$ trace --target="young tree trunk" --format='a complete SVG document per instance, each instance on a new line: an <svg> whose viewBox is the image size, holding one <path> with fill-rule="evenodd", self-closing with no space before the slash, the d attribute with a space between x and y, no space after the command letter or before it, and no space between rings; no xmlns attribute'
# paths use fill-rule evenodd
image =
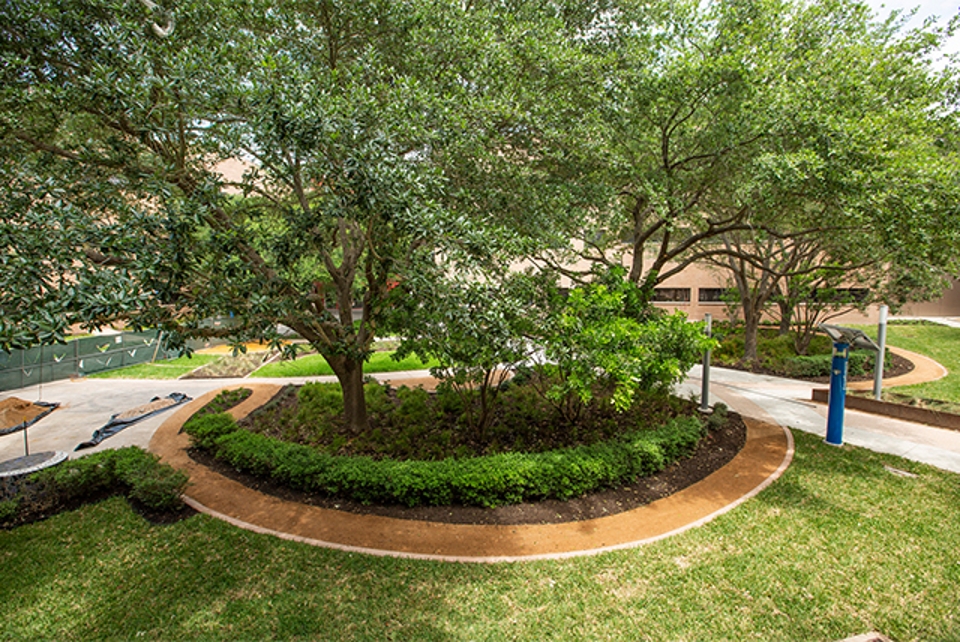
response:
<svg viewBox="0 0 960 642"><path fill-rule="evenodd" d="M798 331L794 340L794 348L798 355L806 355L812 340L815 335L815 331L810 326L805 326L803 329Z"/></svg>
<svg viewBox="0 0 960 642"><path fill-rule="evenodd" d="M780 299L777 303L780 313L780 319L778 333L781 337L789 333L792 325L792 306L785 300Z"/></svg>

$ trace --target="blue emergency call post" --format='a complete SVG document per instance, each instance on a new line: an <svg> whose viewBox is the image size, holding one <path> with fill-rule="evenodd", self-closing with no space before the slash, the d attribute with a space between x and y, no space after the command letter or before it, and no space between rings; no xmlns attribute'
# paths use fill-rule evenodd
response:
<svg viewBox="0 0 960 642"><path fill-rule="evenodd" d="M861 331L855 329L825 324L820 324L819 328L829 336L833 342L833 354L832 358L827 420L826 443L832 445L841 446L843 442L843 427L847 374L848 357L851 347L866 348L874 350L879 354L879 347Z"/></svg>

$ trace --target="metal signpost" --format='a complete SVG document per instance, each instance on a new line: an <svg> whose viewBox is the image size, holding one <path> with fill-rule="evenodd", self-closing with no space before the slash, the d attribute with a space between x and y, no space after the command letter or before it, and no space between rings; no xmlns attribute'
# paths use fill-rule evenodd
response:
<svg viewBox="0 0 960 642"><path fill-rule="evenodd" d="M700 411L706 413L710 412L709 401L710 373L710 360L711 352L708 348L704 353L703 359L702 378L701 400ZM704 315L705 327L705 331L707 338L712 336L712 315L708 313Z"/></svg>
<svg viewBox="0 0 960 642"><path fill-rule="evenodd" d="M849 351L851 347L866 348L879 351L879 347L861 331L855 329L825 324L820 324L819 328L829 335L834 344L829 391L826 443L832 445L839 446L843 445L843 427L847 374Z"/></svg>
<svg viewBox="0 0 960 642"><path fill-rule="evenodd" d="M878 356L875 361L873 394L876 400L880 400L882 395L882 384L885 354L885 348L888 306L882 305L879 310L878 337Z"/></svg>

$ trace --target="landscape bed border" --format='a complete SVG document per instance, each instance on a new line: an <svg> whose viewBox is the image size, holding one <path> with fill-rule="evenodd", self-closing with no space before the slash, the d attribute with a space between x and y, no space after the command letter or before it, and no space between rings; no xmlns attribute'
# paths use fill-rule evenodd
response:
<svg viewBox="0 0 960 642"><path fill-rule="evenodd" d="M283 487L361 502L412 507L461 505L491 508L552 499L564 501L659 473L672 464L692 454L714 423L697 414L673 417L656 426L638 427L620 436L595 443L566 446L540 452L508 452L470 457L429 460L374 459L368 456L341 456L244 429L228 413L210 414L200 410L182 428L192 437L192 445L230 464L234 469L261 478L269 478ZM718 413L710 419L727 417Z"/></svg>
<svg viewBox="0 0 960 642"><path fill-rule="evenodd" d="M744 447L731 462L703 480L675 494L639 508L598 519L556 524L502 525L472 525L414 521L371 515L362 515L291 502L257 492L192 460L187 453L189 436L179 431L185 421L223 390L248 386L254 393L229 411L238 420L267 401L280 389L278 385L245 383L211 391L177 411L156 431L149 449L161 456L162 460L188 473L192 483L184 499L192 508L245 529L322 547L374 555L456 562L503 562L567 558L638 546L697 527L732 509L761 492L784 472L793 458L793 439L788 429L744 417L748 435Z"/></svg>

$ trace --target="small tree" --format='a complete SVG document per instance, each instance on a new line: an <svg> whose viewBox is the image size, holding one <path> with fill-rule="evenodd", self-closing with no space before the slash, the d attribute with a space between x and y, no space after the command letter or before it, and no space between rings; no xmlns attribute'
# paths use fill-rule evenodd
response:
<svg viewBox="0 0 960 642"><path fill-rule="evenodd" d="M637 286L624 279L623 268L615 268L596 281L570 291L567 297L553 297L553 306L535 340L543 347L543 360L535 366L540 393L552 403L567 421L576 421L585 405L599 395L619 410L625 410L633 401L637 390L665 390L682 379L712 341L703 334L702 323L689 323L683 314L662 315L648 307L639 307L642 297Z"/></svg>
<svg viewBox="0 0 960 642"><path fill-rule="evenodd" d="M527 275L507 275L497 283L486 280L469 280L462 275L446 278L435 275L405 282L397 311L405 317L404 326L407 330L397 356L401 358L411 352L435 358L441 364L430 372L460 395L468 424L482 435L492 422L501 384L512 374L515 367L529 357L531 351L522 329L531 322L526 318L530 302ZM480 406L475 410L475 398Z"/></svg>

